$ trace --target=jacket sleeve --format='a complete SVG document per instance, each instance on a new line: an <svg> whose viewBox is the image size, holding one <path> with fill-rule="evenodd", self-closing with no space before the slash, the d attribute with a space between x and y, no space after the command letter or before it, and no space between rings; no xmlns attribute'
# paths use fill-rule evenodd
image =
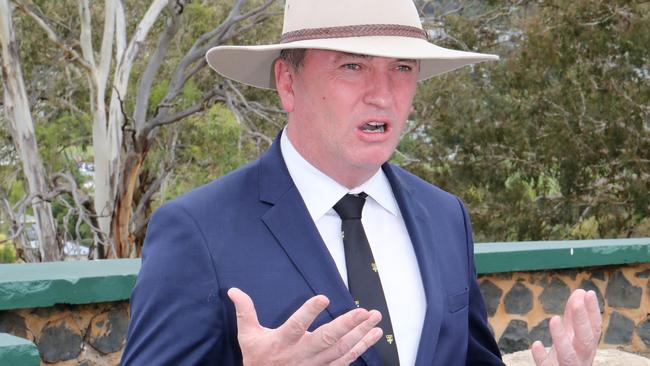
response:
<svg viewBox="0 0 650 366"><path fill-rule="evenodd" d="M131 317L127 337L127 341L121 365L192 365L215 364L224 357L225 339L223 292L220 292L212 257L207 248L206 239L197 223L181 205L172 201L158 209L150 220L142 255L142 264L131 298Z"/></svg>
<svg viewBox="0 0 650 366"><path fill-rule="evenodd" d="M468 286L470 290L469 295L469 335L466 365L504 365L499 349L492 333L488 325L487 314L483 298L476 279L476 270L474 260L474 244L470 220L467 211L461 201L461 208L463 212L465 223L465 227L469 254L468 259L470 271L469 282Z"/></svg>

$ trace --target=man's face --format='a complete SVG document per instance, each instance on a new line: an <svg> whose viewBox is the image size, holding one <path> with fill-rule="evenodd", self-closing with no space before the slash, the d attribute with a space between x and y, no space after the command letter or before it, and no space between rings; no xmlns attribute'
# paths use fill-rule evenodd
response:
<svg viewBox="0 0 650 366"><path fill-rule="evenodd" d="M365 56L334 51L318 50L307 50L303 63L297 71L280 59L276 65L276 83L283 106L289 115L288 134L291 141L304 158L338 182L350 187L360 184L374 174L381 165L388 160L396 147L410 111L419 72L418 61Z"/></svg>

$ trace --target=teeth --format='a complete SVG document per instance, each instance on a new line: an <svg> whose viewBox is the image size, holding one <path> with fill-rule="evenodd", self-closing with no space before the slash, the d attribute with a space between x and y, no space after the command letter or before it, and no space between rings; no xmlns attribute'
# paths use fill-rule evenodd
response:
<svg viewBox="0 0 650 366"><path fill-rule="evenodd" d="M385 130L386 124L382 122L370 122L365 124L362 128L363 132L376 133L383 133Z"/></svg>

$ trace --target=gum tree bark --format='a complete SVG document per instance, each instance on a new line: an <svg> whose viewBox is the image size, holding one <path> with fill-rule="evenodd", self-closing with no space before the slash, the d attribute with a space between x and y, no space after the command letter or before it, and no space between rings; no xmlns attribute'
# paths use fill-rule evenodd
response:
<svg viewBox="0 0 650 366"><path fill-rule="evenodd" d="M264 0L250 10L242 11L247 0L236 0L226 18L214 28L200 36L184 55L170 78L167 93L152 112L148 112L152 86L158 77L161 66L180 27L186 0L153 0L128 39L125 21L125 8L122 0L105 1L103 28L101 49L97 53L92 44L92 21L89 0L77 0L80 28L78 47L67 43L41 11L20 0L13 0L14 4L43 30L52 43L69 55L70 66L86 74L89 88L95 170L94 175L94 206L98 227L93 227L97 257L133 257L138 255L134 237L141 229L142 215L146 202L133 201L142 168L159 127L178 122L219 102L227 103L232 108L244 104L223 85L217 85L211 90L206 90L196 105L180 110L178 101L187 82L207 65L204 56L208 48L225 43L270 18L268 9L275 0ZM166 8L169 16L165 28L158 36L156 47L146 60L146 66L135 92L129 90L133 66L142 54L142 49L152 28ZM127 116L125 106L129 100L135 100L132 116ZM147 189L141 199L150 200L154 193Z"/></svg>
<svg viewBox="0 0 650 366"><path fill-rule="evenodd" d="M0 0L0 40L2 51L2 77L4 89L4 104L10 132L23 165L23 172L28 185L28 194L31 198L31 203L36 221L38 238L40 245L40 253L42 261L55 261L60 259L59 243L56 233L56 228L50 203L39 198L49 191L45 171L38 150L33 121L24 82L16 38L11 17L12 10L8 0Z"/></svg>

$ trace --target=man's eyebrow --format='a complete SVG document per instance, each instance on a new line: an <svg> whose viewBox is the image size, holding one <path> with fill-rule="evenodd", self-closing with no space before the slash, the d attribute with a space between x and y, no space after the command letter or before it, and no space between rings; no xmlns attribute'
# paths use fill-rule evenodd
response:
<svg viewBox="0 0 650 366"><path fill-rule="evenodd" d="M398 59L397 62L404 62L408 63L417 64L419 60L413 59Z"/></svg>
<svg viewBox="0 0 650 366"><path fill-rule="evenodd" d="M349 57L354 58L369 58L373 56L368 55L360 54L345 52L341 52L338 57L339 58Z"/></svg>
<svg viewBox="0 0 650 366"><path fill-rule="evenodd" d="M366 58L377 57L375 56L367 55L363 54L359 54L347 52L341 52L337 58L338 59L349 57L350 58ZM403 62L407 63L416 64L418 63L418 60L414 59L408 59L404 58L406 59L397 59L396 62Z"/></svg>

